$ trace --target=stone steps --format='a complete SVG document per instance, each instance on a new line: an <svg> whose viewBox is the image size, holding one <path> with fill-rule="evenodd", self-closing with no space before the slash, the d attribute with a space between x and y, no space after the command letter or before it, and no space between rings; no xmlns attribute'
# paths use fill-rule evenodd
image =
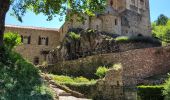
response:
<svg viewBox="0 0 170 100"><path fill-rule="evenodd" d="M88 99L84 98L84 95L75 91L73 91L68 88L55 83L54 81L47 76L45 76L45 78L43 74L43 78L46 82L48 82L49 85L53 90L56 94L56 100L90 100L92 99Z"/></svg>

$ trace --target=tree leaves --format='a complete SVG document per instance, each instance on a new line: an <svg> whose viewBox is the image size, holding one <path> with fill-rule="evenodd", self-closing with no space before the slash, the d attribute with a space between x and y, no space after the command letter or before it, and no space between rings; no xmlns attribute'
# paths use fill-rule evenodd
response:
<svg viewBox="0 0 170 100"><path fill-rule="evenodd" d="M11 15L16 17L18 20L22 22L22 18L28 9L29 10L33 11L35 14L39 14L42 13L47 16L47 20L52 20L56 15L65 16L65 15L70 16L70 14L84 13L90 16L94 16L94 13L103 11L104 7L105 9L106 0L11 0L12 13ZM68 10L69 11L69 15L68 12Z"/></svg>

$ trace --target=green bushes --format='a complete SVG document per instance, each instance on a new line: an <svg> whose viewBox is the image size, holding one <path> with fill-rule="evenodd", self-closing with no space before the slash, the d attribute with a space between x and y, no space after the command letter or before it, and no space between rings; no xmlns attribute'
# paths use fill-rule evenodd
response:
<svg viewBox="0 0 170 100"><path fill-rule="evenodd" d="M60 75L62 76L57 75L53 75L51 74L48 76L53 77L51 78L57 82L57 83L64 84L89 84L97 82L94 80L90 80L86 78L81 76L79 77L74 78L72 77L66 76Z"/></svg>
<svg viewBox="0 0 170 100"><path fill-rule="evenodd" d="M19 54L13 51L12 52L12 48L17 45L18 45L19 41L15 39L18 39L18 35L16 35L16 36L11 33L7 35L4 40L5 46L1 46L0 49L0 91L0 100L45 100L52 100L53 98L53 94L51 91L43 81L41 78L39 73L40 73L38 69L33 65L27 61ZM13 41L14 43L11 42Z"/></svg>
<svg viewBox="0 0 170 100"><path fill-rule="evenodd" d="M164 96L163 96L162 92L164 89L164 87L162 86L138 86L138 96L139 96L141 100L164 100Z"/></svg>
<svg viewBox="0 0 170 100"><path fill-rule="evenodd" d="M0 86L0 91L1 89L0 95L0 99L3 100L25 100L30 99L32 100L38 98L42 98L46 97L47 99L48 100L52 100L53 98L52 93L50 92L43 92L41 91L46 91L46 89L44 90L39 88L46 87L46 86L41 79L38 69L34 67L31 63L28 62L24 59L18 54L10 50L9 48L5 47L0 47ZM40 99L38 100L42 100L44 99ZM39 89L41 90L38 90Z"/></svg>
<svg viewBox="0 0 170 100"><path fill-rule="evenodd" d="M161 45L161 42L158 40L154 38L145 36L133 36L129 37L125 36L120 36L122 37L118 37L114 40L118 43L135 43L139 42L146 43L150 43L154 44Z"/></svg>
<svg viewBox="0 0 170 100"><path fill-rule="evenodd" d="M101 66L97 69L97 70L95 74L96 75L100 78L104 78L106 74L106 73L109 69L104 66L105 67Z"/></svg>
<svg viewBox="0 0 170 100"><path fill-rule="evenodd" d="M7 32L9 33L5 33L4 36L4 43L7 47L11 49L15 47L16 46L20 45L21 43L21 38L19 34L15 33Z"/></svg>
<svg viewBox="0 0 170 100"><path fill-rule="evenodd" d="M163 86L164 86L163 94L165 95L165 100L170 100L170 75L168 73L169 77L166 81Z"/></svg>
<svg viewBox="0 0 170 100"><path fill-rule="evenodd" d="M71 38L72 39L76 40L80 39L80 34L77 34L73 32L70 32L68 33Z"/></svg>

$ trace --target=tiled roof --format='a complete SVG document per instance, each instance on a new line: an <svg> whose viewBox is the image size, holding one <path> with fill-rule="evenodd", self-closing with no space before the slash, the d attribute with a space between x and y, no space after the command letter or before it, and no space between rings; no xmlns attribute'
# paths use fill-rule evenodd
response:
<svg viewBox="0 0 170 100"><path fill-rule="evenodd" d="M27 29L38 30L51 31L59 31L59 29L55 28L49 28L39 27L29 26L25 26L11 25L5 25L5 27L10 28L14 28Z"/></svg>

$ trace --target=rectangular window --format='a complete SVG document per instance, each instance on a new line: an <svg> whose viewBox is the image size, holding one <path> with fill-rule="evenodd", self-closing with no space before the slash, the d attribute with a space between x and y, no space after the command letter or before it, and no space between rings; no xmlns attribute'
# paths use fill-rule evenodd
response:
<svg viewBox="0 0 170 100"><path fill-rule="evenodd" d="M39 35L38 45L48 45L48 41L49 41L48 37L40 37Z"/></svg>
<svg viewBox="0 0 170 100"><path fill-rule="evenodd" d="M21 34L21 42L24 44L31 44L31 36L22 36Z"/></svg>

